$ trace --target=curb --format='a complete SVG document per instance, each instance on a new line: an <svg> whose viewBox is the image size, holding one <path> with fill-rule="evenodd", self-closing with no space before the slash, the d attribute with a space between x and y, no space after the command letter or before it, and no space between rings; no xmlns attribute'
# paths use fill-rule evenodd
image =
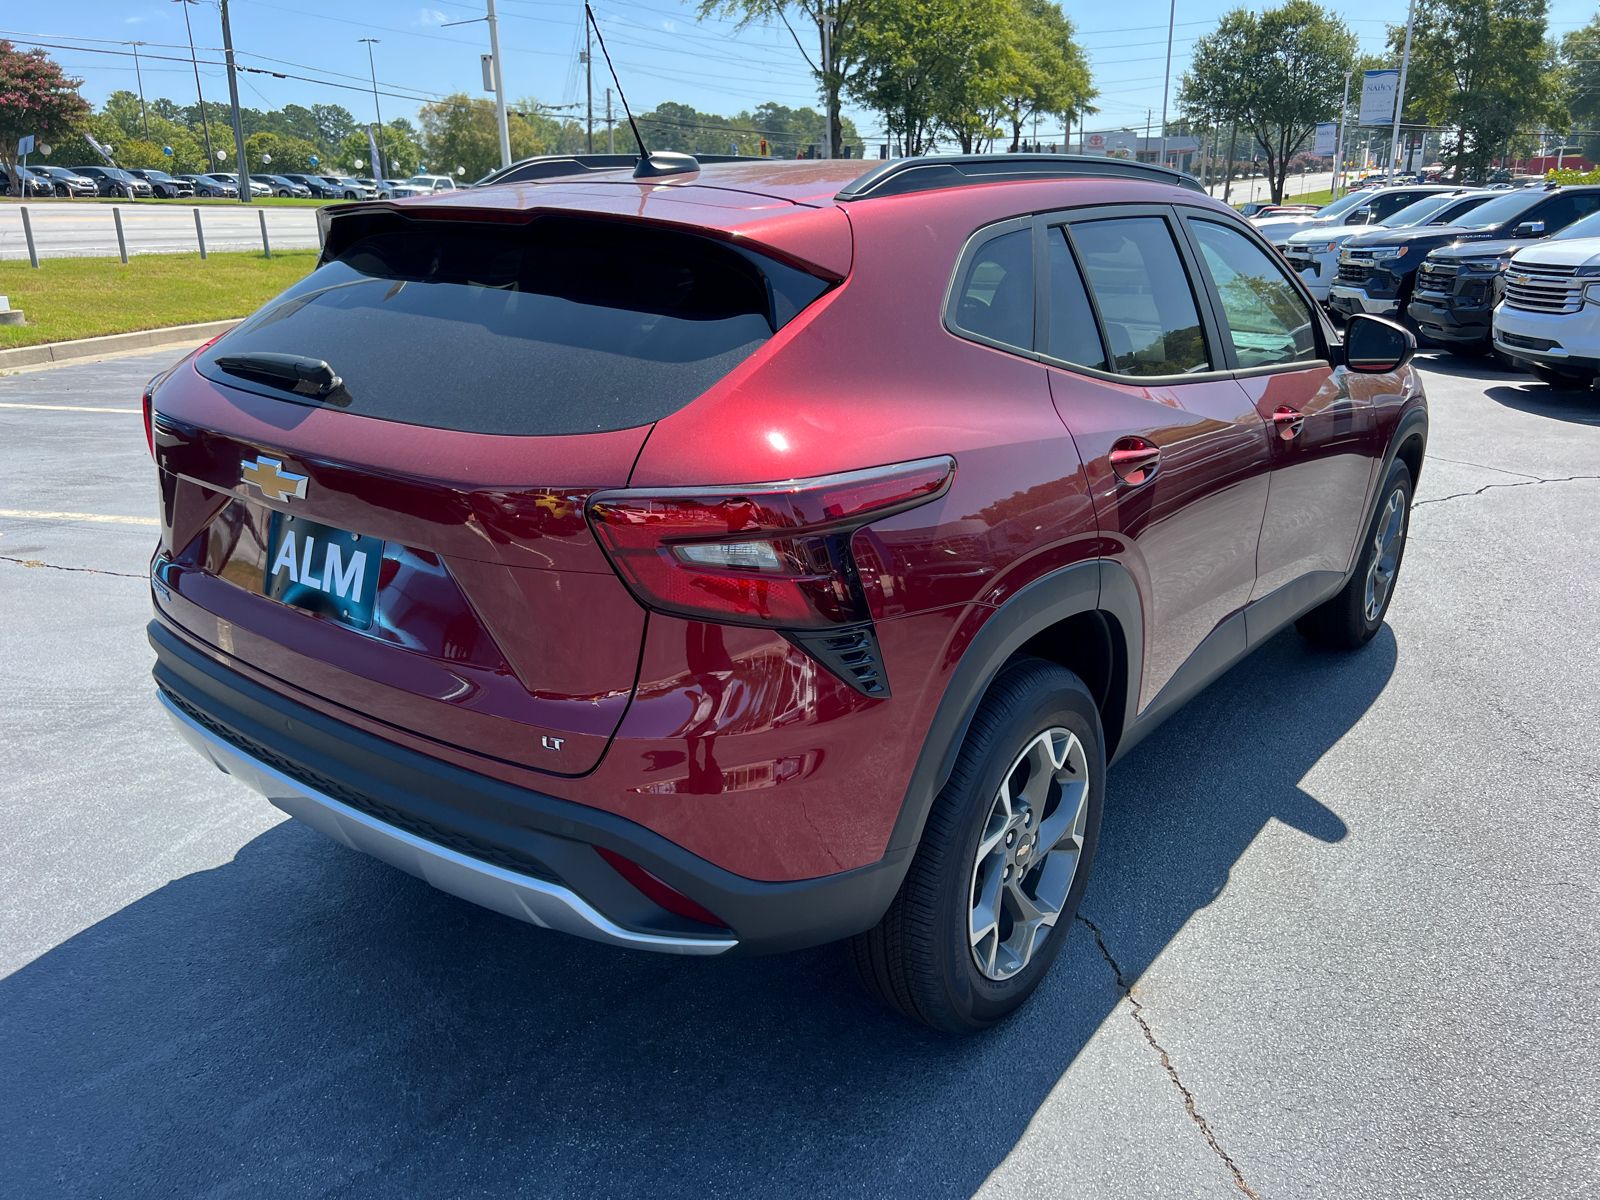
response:
<svg viewBox="0 0 1600 1200"><path fill-rule="evenodd" d="M178 344L200 342L226 332L240 322L240 318L168 327L0 350L0 371L12 368L47 364Z"/></svg>

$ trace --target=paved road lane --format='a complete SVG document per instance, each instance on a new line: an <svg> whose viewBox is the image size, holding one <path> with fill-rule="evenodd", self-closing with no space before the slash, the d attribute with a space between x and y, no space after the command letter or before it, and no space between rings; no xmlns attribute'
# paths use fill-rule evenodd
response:
<svg viewBox="0 0 1600 1200"><path fill-rule="evenodd" d="M979 1039L937 1039L879 1012L859 994L833 951L706 963L620 952L543 933L459 902L286 820L182 748L154 708L142 632L152 528L71 515L152 516L154 486L135 411L137 388L171 353L1 377L0 412L0 1060L0 1191L21 1196L301 1196L1009 1197L1575 1200L1600 1194L1599 822L1600 396L1573 396L1471 363L1427 366L1435 425L1397 598L1385 631L1354 656L1314 652L1288 632L1223 678L1112 771L1097 871L1077 925L1052 978L1015 1021Z"/></svg>

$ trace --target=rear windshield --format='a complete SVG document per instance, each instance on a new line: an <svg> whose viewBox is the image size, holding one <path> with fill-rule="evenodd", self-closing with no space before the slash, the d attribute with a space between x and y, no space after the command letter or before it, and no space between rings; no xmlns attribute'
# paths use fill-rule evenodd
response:
<svg viewBox="0 0 1600 1200"><path fill-rule="evenodd" d="M237 363L252 354L293 355L326 362L342 385L316 402L365 416L431 427L492 434L563 434L616 430L653 422L681 408L724 376L827 287L824 281L749 251L692 235L605 221L546 216L527 225L426 221L374 215L373 228L209 348L197 361L198 371L212 381L291 401L313 403L283 386L239 375Z"/></svg>

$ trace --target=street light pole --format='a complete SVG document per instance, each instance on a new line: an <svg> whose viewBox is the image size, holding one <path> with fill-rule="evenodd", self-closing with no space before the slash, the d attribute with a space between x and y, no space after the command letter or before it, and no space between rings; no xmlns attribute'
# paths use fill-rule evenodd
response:
<svg viewBox="0 0 1600 1200"><path fill-rule="evenodd" d="M199 0L171 0L181 5L184 16L196 86L198 103L202 120L208 172L214 162L212 142L209 131L209 123L199 76L189 12L189 6L199 3Z"/></svg>
<svg viewBox="0 0 1600 1200"><path fill-rule="evenodd" d="M380 157L383 149L379 143L384 126L382 120L378 89L376 84L373 46L381 41L373 37L364 37L357 40L367 45L369 56L369 67L377 124L377 135L373 140ZM375 178L381 181L385 176L381 158L374 161L372 165Z"/></svg>
<svg viewBox="0 0 1600 1200"><path fill-rule="evenodd" d="M583 56L586 81L586 149L588 153L594 153L594 120L592 74L592 30L586 20L585 25L585 50Z"/></svg>
<svg viewBox="0 0 1600 1200"><path fill-rule="evenodd" d="M487 0L486 17L488 27L495 86L495 101L501 161L501 167L508 167L512 162L506 101L503 64L498 36L498 24L494 0Z"/></svg>
<svg viewBox="0 0 1600 1200"><path fill-rule="evenodd" d="M1343 97L1341 103L1335 165L1330 182L1331 199L1338 199L1341 195L1340 184L1345 162L1345 136L1350 84L1353 72L1348 69L1345 75Z"/></svg>
<svg viewBox="0 0 1600 1200"><path fill-rule="evenodd" d="M241 203L247 204L254 203L245 147L229 18L228 0L220 0L220 11L226 69L230 98L231 121L236 144L236 158L239 198Z"/></svg>
<svg viewBox="0 0 1600 1200"><path fill-rule="evenodd" d="M1166 62L1163 89L1161 154L1160 164L1166 166L1168 105L1170 84L1173 38L1175 23L1175 14L1176 0L1171 0L1169 7L1169 26L1166 53Z"/></svg>
<svg viewBox="0 0 1600 1200"><path fill-rule="evenodd" d="M1387 170L1393 171L1398 162L1399 152L1400 127L1410 60L1416 8L1416 0L1410 0L1402 60L1395 101L1390 162Z"/></svg>
<svg viewBox="0 0 1600 1200"><path fill-rule="evenodd" d="M148 123L145 100L142 85L142 74L138 52L138 48L146 43L139 41L130 42L132 48L141 108L141 122L145 138L149 139Z"/></svg>

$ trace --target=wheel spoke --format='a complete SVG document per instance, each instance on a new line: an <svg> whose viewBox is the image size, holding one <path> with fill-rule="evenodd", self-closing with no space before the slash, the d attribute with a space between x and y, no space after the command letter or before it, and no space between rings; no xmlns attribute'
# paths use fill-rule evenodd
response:
<svg viewBox="0 0 1600 1200"><path fill-rule="evenodd" d="M1017 961L1017 970L1027 965L1046 930L1054 924L1059 911L1028 895L1015 876L1007 888L1007 900L1013 909L1014 919L1012 933L1005 944Z"/></svg>

